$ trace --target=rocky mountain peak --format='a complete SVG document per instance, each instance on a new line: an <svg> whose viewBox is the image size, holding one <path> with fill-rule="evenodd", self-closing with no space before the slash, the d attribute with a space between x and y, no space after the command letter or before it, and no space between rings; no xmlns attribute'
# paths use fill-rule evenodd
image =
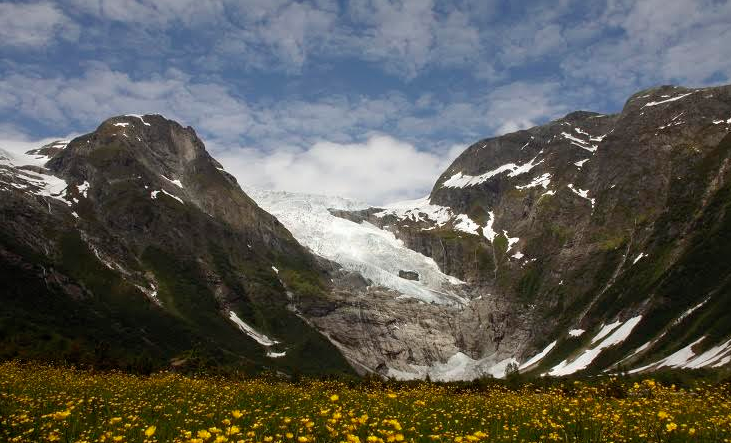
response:
<svg viewBox="0 0 731 443"><path fill-rule="evenodd" d="M275 218L257 206L210 155L194 130L158 115L126 116L108 118L94 131L62 145L44 147L27 155L46 167L33 166L31 171L17 158L0 163L0 215L3 227L0 237L0 260L7 304L18 318L34 319L43 331L57 331L83 352L94 349L97 337L117 337L117 358L125 360L141 348L157 358L189 359L185 356L195 349L210 358L254 369L273 366L283 370L349 370L339 352L289 308L295 297L314 297L326 289L325 268ZM89 328L66 330L57 323L87 321ZM36 294L52 294L56 302L38 307ZM21 272L29 286L7 276ZM317 356L309 360L308 351Z"/></svg>

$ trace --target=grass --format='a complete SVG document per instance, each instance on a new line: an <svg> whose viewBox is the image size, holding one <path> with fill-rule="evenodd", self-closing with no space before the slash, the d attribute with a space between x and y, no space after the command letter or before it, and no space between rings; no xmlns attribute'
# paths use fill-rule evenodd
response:
<svg viewBox="0 0 731 443"><path fill-rule="evenodd" d="M541 441L602 442L721 442L731 438L731 404L728 385L713 385L702 382L687 388L663 385L653 380L624 381L614 378L597 379L589 384L579 381L562 381L509 388L509 384L492 382L480 384L393 383L370 380L352 381L303 380L286 382L272 378L237 379L206 376L192 377L166 372L141 377L120 372L96 372L28 363L10 362L0 364L0 440L11 442L289 442L298 443L321 442L375 443L390 442L537 442Z"/></svg>

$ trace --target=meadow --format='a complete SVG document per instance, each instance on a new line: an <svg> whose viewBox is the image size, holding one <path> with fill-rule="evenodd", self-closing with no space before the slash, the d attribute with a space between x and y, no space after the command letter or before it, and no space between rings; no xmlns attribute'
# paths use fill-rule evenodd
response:
<svg viewBox="0 0 731 443"><path fill-rule="evenodd" d="M289 443L332 442L362 443L437 442L727 442L731 440L731 398L728 385L703 383L684 388L662 384L650 378L626 382L608 377L594 382L566 381L543 386L527 383L513 389L503 384L465 384L354 382L322 380L279 381L271 377L236 380L231 377L189 376L166 372L146 376L115 372L101 372L31 363L7 362L0 364L0 442L278 442Z"/></svg>

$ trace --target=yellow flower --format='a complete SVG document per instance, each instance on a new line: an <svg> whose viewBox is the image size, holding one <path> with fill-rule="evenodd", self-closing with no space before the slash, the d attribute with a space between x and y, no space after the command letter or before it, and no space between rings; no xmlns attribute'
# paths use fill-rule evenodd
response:
<svg viewBox="0 0 731 443"><path fill-rule="evenodd" d="M240 428L237 426L232 426L228 428L227 427L226 434L229 435L234 435L240 433Z"/></svg>
<svg viewBox="0 0 731 443"><path fill-rule="evenodd" d="M156 428L156 426L152 425L151 424L144 432L145 436L150 437L155 434Z"/></svg>
<svg viewBox="0 0 731 443"><path fill-rule="evenodd" d="M231 412L231 414L232 416L237 419L242 417L243 414L242 414L240 410L235 410Z"/></svg>
<svg viewBox="0 0 731 443"><path fill-rule="evenodd" d="M308 437L304 436L299 436L297 440L298 440L299 443L306 443L310 441Z"/></svg>
<svg viewBox="0 0 731 443"><path fill-rule="evenodd" d="M214 443L224 443L228 441L227 437L223 436L224 435L218 435L214 441Z"/></svg>
<svg viewBox="0 0 731 443"><path fill-rule="evenodd" d="M666 424L666 430L669 432L671 432L677 429L677 424L676 424L673 422Z"/></svg>
<svg viewBox="0 0 731 443"><path fill-rule="evenodd" d="M205 430L199 430L197 433L197 437L201 438L205 440L206 440L211 437L211 433L209 431Z"/></svg>
<svg viewBox="0 0 731 443"><path fill-rule="evenodd" d="M393 393L389 393L388 392L387 397L392 399L397 398L397 394Z"/></svg>
<svg viewBox="0 0 731 443"><path fill-rule="evenodd" d="M330 401L333 402L337 402L339 400L339 396L338 394L334 394L330 396Z"/></svg>
<svg viewBox="0 0 731 443"><path fill-rule="evenodd" d="M661 411L657 413L657 417L661 419L664 419L668 417L668 414L666 412L662 411Z"/></svg>
<svg viewBox="0 0 731 443"><path fill-rule="evenodd" d="M59 420L63 420L67 418L70 414L71 413L70 410L64 410L66 411L61 411L53 413L52 416L54 419Z"/></svg>
<svg viewBox="0 0 731 443"><path fill-rule="evenodd" d="M291 432L287 432L285 435L285 436L287 439L291 439L293 438L293 434Z"/></svg>

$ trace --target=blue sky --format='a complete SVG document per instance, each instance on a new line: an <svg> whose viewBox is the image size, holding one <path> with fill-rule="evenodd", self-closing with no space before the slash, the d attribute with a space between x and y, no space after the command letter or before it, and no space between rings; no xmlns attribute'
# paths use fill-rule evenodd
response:
<svg viewBox="0 0 731 443"><path fill-rule="evenodd" d="M0 2L0 142L7 147L32 145L43 139L89 132L109 116L128 113L159 113L195 128L211 152L244 184L293 191L338 194L376 203L426 195L438 175L461 150L478 139L536 125L578 109L607 113L620 111L625 99L637 90L661 84L696 86L731 83L731 1L689 0L604 1L376 0L347 1L325 0L292 1L282 0L70 0L55 2Z"/></svg>

